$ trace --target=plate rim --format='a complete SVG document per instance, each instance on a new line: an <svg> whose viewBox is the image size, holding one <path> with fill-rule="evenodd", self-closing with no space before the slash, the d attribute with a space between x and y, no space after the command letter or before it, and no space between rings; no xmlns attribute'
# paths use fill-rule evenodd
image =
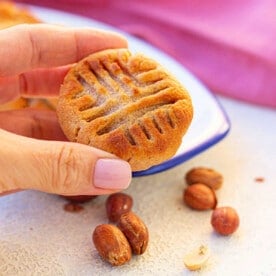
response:
<svg viewBox="0 0 276 276"><path fill-rule="evenodd" d="M173 157L168 160L161 163L146 170L134 172L131 174L135 177L146 176L155 174L166 171L183 163L191 159L200 153L205 151L219 142L228 135L231 129L231 122L229 117L226 112L217 98L214 94L210 93L218 107L221 112L222 117L224 120L221 125L217 132L208 139L207 139L202 143L195 146L182 154Z"/></svg>

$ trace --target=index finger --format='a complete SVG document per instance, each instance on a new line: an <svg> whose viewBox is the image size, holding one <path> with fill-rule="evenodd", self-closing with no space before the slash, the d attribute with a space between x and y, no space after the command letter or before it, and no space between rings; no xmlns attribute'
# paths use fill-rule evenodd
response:
<svg viewBox="0 0 276 276"><path fill-rule="evenodd" d="M111 32L104 31L91 28L73 28L44 24L23 24L8 28L0 31L0 77L8 76L17 74L37 68L54 67L68 64L76 62L93 52L109 48L120 48L127 47L127 42L121 35Z"/></svg>

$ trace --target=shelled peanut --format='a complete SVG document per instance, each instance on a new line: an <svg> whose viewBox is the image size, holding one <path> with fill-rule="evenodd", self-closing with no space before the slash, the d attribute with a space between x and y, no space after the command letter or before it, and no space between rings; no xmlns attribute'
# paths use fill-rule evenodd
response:
<svg viewBox="0 0 276 276"><path fill-rule="evenodd" d="M133 201L132 197L127 194L120 192L121 193L116 193L109 195L105 203L106 211L107 216L110 222L117 222L120 218L121 215L131 210L133 205Z"/></svg>
<svg viewBox="0 0 276 276"><path fill-rule="evenodd" d="M105 260L114 266L118 266L127 263L131 258L131 249L129 243L124 235L119 228L113 225L109 224L101 224L96 227L93 233L92 239L97 250L100 256Z"/></svg>
<svg viewBox="0 0 276 276"><path fill-rule="evenodd" d="M239 217L235 209L231 207L219 207L221 208L216 208L212 213L211 219L211 223L215 231L219 234L227 236L232 234L236 231L239 226Z"/></svg>
<svg viewBox="0 0 276 276"><path fill-rule="evenodd" d="M196 184L197 183L201 183L209 187L214 190L218 190L222 186L223 182L223 177L220 173L213 169L204 167L196 167L198 168L194 168L187 172L185 178L188 185Z"/></svg>
<svg viewBox="0 0 276 276"><path fill-rule="evenodd" d="M76 213L80 212L84 210L84 206L81 205L92 200L98 196L94 195L76 195L72 196L64 195L60 195L60 197L61 197L67 201L67 202L68 203L64 204L63 209L67 212Z"/></svg>
<svg viewBox="0 0 276 276"><path fill-rule="evenodd" d="M131 211L133 205L133 201L132 197L124 193L115 193L108 197L105 204L107 216L110 222L114 223L117 225L109 224L104 224L96 227L92 235L92 240L100 256L106 261L115 266L122 265L131 260L132 254L140 255L144 253L147 247L149 239L149 234L146 225L138 215Z"/></svg>
<svg viewBox="0 0 276 276"><path fill-rule="evenodd" d="M215 194L213 190L207 186L203 185L205 184L198 183L187 187L184 191L183 195L183 199L184 201L190 208L198 210L204 210L213 209L216 207L217 203L217 199Z"/></svg>
<svg viewBox="0 0 276 276"><path fill-rule="evenodd" d="M142 220L134 213L130 211L131 212L124 213L120 218L118 222L118 226L119 228L124 234L129 242L131 247L134 254L140 255L144 253L147 247L149 238L148 230L146 226Z"/></svg>

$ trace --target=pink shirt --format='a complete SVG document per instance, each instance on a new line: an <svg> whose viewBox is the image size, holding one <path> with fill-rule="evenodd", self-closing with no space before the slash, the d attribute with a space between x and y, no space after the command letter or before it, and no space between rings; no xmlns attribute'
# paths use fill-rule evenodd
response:
<svg viewBox="0 0 276 276"><path fill-rule="evenodd" d="M172 56L190 70L207 86L214 92L227 96L257 104L276 108L276 0L234 0L230 1L212 0L141 0L137 1L109 0L43 0L37 1L33 0L25 1L20 2L46 6L80 14L115 26L144 39L158 47Z"/></svg>

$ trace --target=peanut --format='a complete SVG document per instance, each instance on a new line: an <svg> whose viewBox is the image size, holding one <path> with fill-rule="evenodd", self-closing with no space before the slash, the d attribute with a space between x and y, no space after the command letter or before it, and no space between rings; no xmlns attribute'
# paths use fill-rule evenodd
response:
<svg viewBox="0 0 276 276"><path fill-rule="evenodd" d="M116 193L112 194L107 198L105 206L106 206L106 210L107 216L110 222L117 222L122 214L127 212L131 210L133 204L133 200L132 197L124 193Z"/></svg>
<svg viewBox="0 0 276 276"><path fill-rule="evenodd" d="M89 201L97 197L96 195L78 195L72 196L62 195L61 197L65 199L70 202L77 203L84 203Z"/></svg>
<svg viewBox="0 0 276 276"><path fill-rule="evenodd" d="M184 190L183 197L184 202L191 208L193 209L200 210L204 210L213 209L217 206L217 201L216 196L213 190L207 186L203 184L194 184L190 186L189 186Z"/></svg>
<svg viewBox="0 0 276 276"><path fill-rule="evenodd" d="M131 249L129 243L124 235L119 228L113 225L109 224L103 224L97 226L94 231L92 237L95 246L100 256L106 261L115 266L123 265L131 259Z"/></svg>
<svg viewBox="0 0 276 276"><path fill-rule="evenodd" d="M201 183L206 185L215 190L219 189L222 185L223 181L223 176L218 172L212 169L208 168L200 167L196 167L198 168L194 168L187 172L186 177L186 181L188 185L196 184L197 183Z"/></svg>
<svg viewBox="0 0 276 276"><path fill-rule="evenodd" d="M148 230L145 224L144 223L137 215L130 211L126 213L122 214L118 222L118 226L124 234L128 240L134 254L139 254L139 255L144 253L147 247L149 239L149 235Z"/></svg>
<svg viewBox="0 0 276 276"><path fill-rule="evenodd" d="M211 223L213 227L216 232L222 235L229 235L235 232L239 226L239 217L235 209L231 207L219 207L221 208L216 208L213 212L211 218Z"/></svg>

